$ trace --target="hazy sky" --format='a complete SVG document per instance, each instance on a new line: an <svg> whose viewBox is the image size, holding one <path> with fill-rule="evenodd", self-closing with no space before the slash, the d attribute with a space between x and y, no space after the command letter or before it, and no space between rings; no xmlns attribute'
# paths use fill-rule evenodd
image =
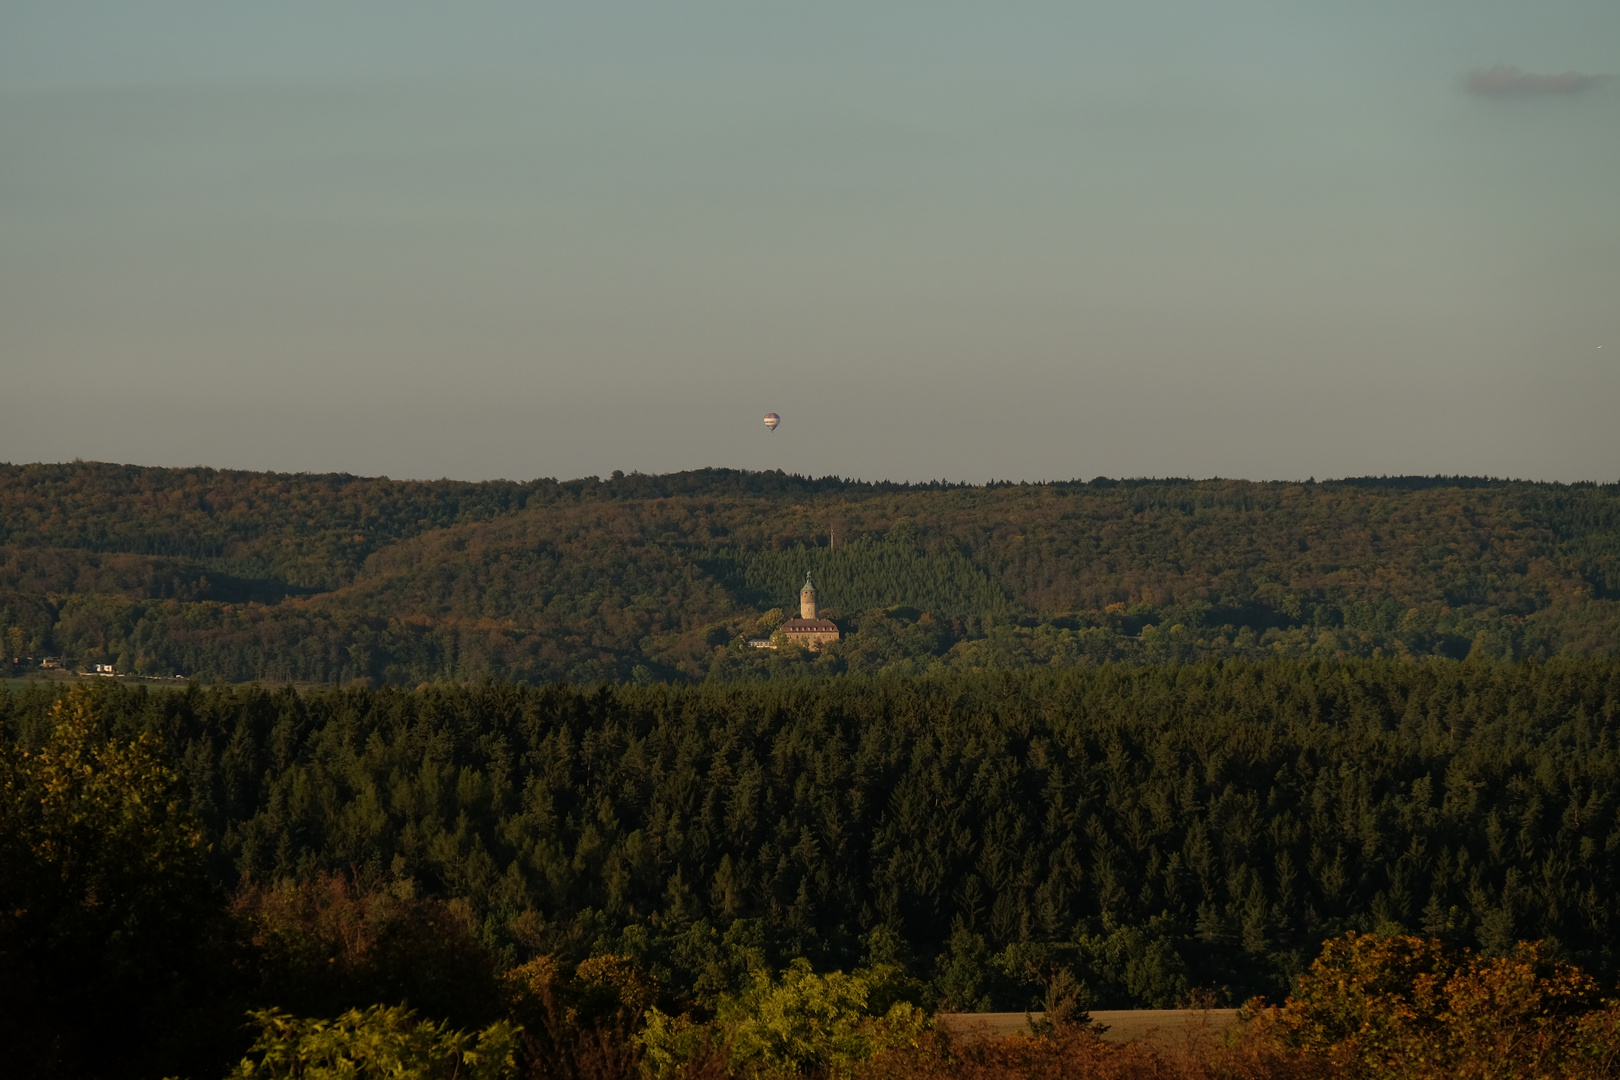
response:
<svg viewBox="0 0 1620 1080"><path fill-rule="evenodd" d="M904 480L1176 475L1270 478L1444 472L1556 479L1620 479L1620 80L1620 4L1613 0L874 2L355 3L344 0L5 0L0 5L0 460L98 460L473 478L584 475L721 465Z"/></svg>

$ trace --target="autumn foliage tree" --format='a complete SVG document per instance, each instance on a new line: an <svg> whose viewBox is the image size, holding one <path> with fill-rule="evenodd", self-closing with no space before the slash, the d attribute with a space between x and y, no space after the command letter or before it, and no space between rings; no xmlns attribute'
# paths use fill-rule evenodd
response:
<svg viewBox="0 0 1620 1080"><path fill-rule="evenodd" d="M192 1051L208 1051L197 1030L214 1028L206 988L223 916L218 892L207 874L203 833L181 803L181 789L150 735L109 739L99 699L87 689L76 689L56 706L49 741L32 751L0 738L0 1031L9 1065L28 1075L137 1076L159 1060L184 1061Z"/></svg>
<svg viewBox="0 0 1620 1080"><path fill-rule="evenodd" d="M1259 1014L1257 1034L1327 1063L1335 1074L1350 1078L1493 1080L1521 1077L1609 1075L1615 1048L1617 1004L1603 999L1598 982L1577 968L1554 958L1539 943L1521 943L1505 955L1487 957L1450 949L1435 939L1353 933L1329 942L1285 1005Z"/></svg>
<svg viewBox="0 0 1620 1080"><path fill-rule="evenodd" d="M392 888L363 888L345 874L321 873L302 880L288 878L271 885L246 881L231 899L230 915L252 961L240 976L254 997L301 1015L330 1016L377 1003L406 1004L432 1018L475 1028L486 1026L501 1013L492 959L476 938L465 901L446 902L416 895L413 889L396 882Z"/></svg>

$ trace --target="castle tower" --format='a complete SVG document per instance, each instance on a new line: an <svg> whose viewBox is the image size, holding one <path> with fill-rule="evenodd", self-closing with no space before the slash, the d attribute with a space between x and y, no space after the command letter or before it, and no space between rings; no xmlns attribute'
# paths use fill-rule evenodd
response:
<svg viewBox="0 0 1620 1080"><path fill-rule="evenodd" d="M840 632L836 624L829 620L818 618L817 603L817 592L807 571L805 584L800 594L800 618L786 620L780 628L780 632L789 641L813 650L818 649L826 642L839 640Z"/></svg>

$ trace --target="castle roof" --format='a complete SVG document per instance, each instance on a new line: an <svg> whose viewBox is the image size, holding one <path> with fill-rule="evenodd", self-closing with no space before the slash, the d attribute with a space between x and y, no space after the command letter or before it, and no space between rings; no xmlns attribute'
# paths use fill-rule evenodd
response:
<svg viewBox="0 0 1620 1080"><path fill-rule="evenodd" d="M784 633L836 633L838 629L834 622L824 619L813 619L794 618L785 621L780 628Z"/></svg>

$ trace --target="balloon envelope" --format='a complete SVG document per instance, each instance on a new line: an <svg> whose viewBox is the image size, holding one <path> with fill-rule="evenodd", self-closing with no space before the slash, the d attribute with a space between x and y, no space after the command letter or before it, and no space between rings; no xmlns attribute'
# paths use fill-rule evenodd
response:
<svg viewBox="0 0 1620 1080"><path fill-rule="evenodd" d="M780 422L780 418L777 413L772 412L765 415L763 422L768 429L774 431Z"/></svg>

